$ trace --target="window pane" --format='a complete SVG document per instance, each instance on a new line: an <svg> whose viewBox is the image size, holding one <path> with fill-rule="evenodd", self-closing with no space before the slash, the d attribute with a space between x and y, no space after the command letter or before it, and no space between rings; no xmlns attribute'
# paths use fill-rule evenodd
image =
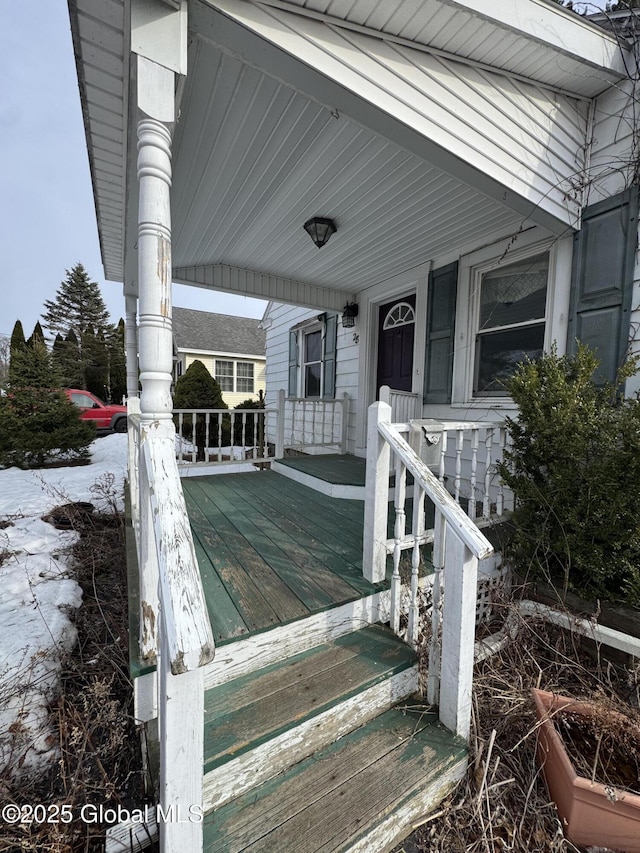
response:
<svg viewBox="0 0 640 853"><path fill-rule="evenodd" d="M546 294L549 265L549 254L545 253L489 272L483 275L481 288L480 329L494 328L534 320L543 320L545 316Z"/></svg>
<svg viewBox="0 0 640 853"><path fill-rule="evenodd" d="M476 362L477 377L474 386L474 393L506 395L503 382L514 373L517 366L526 356L532 359L539 358L542 354L544 342L544 323L521 328L479 335L477 339Z"/></svg>
<svg viewBox="0 0 640 853"><path fill-rule="evenodd" d="M238 362L236 366L237 368L237 391L253 393L254 389L254 363L248 363Z"/></svg>
<svg viewBox="0 0 640 853"><path fill-rule="evenodd" d="M233 361L216 360L215 376L216 380L220 386L221 391L233 392L234 388L233 379Z"/></svg>
<svg viewBox="0 0 640 853"><path fill-rule="evenodd" d="M320 397L321 393L321 365L319 363L305 365L305 382L304 397Z"/></svg>
<svg viewBox="0 0 640 853"><path fill-rule="evenodd" d="M319 330L304 335L304 344L305 348L304 357L304 362L316 362L321 360L321 344L321 332Z"/></svg>

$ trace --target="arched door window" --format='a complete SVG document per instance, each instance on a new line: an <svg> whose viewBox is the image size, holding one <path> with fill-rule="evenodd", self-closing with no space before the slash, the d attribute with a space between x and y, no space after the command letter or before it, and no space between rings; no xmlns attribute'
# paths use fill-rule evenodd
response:
<svg viewBox="0 0 640 853"><path fill-rule="evenodd" d="M383 324L384 331L415 322L415 312L413 306L407 302L402 301L396 304L388 311Z"/></svg>

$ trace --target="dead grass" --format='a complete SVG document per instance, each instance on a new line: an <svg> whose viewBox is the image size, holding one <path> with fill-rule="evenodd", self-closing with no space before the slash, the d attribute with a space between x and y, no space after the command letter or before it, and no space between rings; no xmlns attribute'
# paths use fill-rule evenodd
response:
<svg viewBox="0 0 640 853"><path fill-rule="evenodd" d="M5 784L1 791L3 804L59 806L71 806L74 818L70 823L42 823L37 821L1 827L0 851L37 851L41 853L93 853L104 849L104 826L79 820L80 809L86 804L130 807L146 802L139 735L133 719L132 689L128 673L128 638L124 516L113 511L102 514L83 512L73 516L73 526L82 534L74 549L75 575L83 590L83 604L76 614L78 645L62 662L62 691L49 710L60 758L51 771L37 781Z"/></svg>
<svg viewBox="0 0 640 853"><path fill-rule="evenodd" d="M602 656L602 650L575 633L555 628L547 623L521 619L516 637L501 651L476 666L474 687L470 766L466 779L443 804L399 849L411 853L495 853L503 851L518 853L569 853L578 849L564 838L561 825L535 761L536 720L530 693L532 686L580 698L592 698L616 708L627 706L632 714L638 703L639 672L622 659L616 663ZM503 615L509 610L509 603L502 604Z"/></svg>

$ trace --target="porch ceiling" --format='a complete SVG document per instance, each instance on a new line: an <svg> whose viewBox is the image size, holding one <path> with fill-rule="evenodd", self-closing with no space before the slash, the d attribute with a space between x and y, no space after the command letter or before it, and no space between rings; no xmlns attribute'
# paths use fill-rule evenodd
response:
<svg viewBox="0 0 640 853"><path fill-rule="evenodd" d="M337 308L344 294L353 294L388 277L495 234L515 230L531 210L532 219L559 232L568 221L533 197L500 192L500 176L482 175L457 151L422 135L419 128L379 109L380 120L370 118L378 106L322 74L298 45L284 45L276 38L233 17L235 12L278 15L280 23L292 20L292 10L306 15L339 15L354 32L346 49L355 56L365 40L385 45L357 28L377 28L383 34L465 54L452 29L452 8L463 33L478 16L467 3L450 0L396 0L392 16L381 13L393 4L363 0L311 0L250 2L189 0L189 70L180 90L180 116L174 137L172 205L174 280L294 302ZM129 0L68 0L84 114L105 274L135 291L136 194L135 185L135 134L128 88L129 46L127 27ZM555 52L557 73L567 80L567 61L582 69L581 94L594 94L596 81L601 90L619 76L610 36L562 13L561 24L589 37L585 43L586 59L546 42L543 52ZM509 22L501 39L475 39L469 59L509 68L508 54L518 52L518 22ZM566 116L554 148L565 161L560 172L574 174L568 155L584 128L585 110L577 103L575 115ZM327 247L317 250L301 227L313 215L333 217L339 230ZM549 62L521 66L538 82L553 86ZM538 115L525 133L539 136L547 101L537 103ZM335 31L332 21L308 21L308 25ZM515 103L523 94L515 90L507 96ZM558 162L548 164L549 175L557 173ZM495 33L496 22L480 17ZM543 2L544 16L553 13Z"/></svg>
<svg viewBox="0 0 640 853"><path fill-rule="evenodd" d="M201 38L192 43L189 57L190 73L181 106L183 116L175 136L173 190L173 250L175 279L222 287L222 276L214 280L214 265L249 269L286 279L287 300L306 302L305 293L296 299L295 280L351 294L485 234L515 228L522 217L409 152L258 71ZM321 251L314 246L302 226L313 215L332 217L338 231ZM254 282L252 292L277 298L273 293L259 293L274 282ZM230 275L225 286L234 287Z"/></svg>

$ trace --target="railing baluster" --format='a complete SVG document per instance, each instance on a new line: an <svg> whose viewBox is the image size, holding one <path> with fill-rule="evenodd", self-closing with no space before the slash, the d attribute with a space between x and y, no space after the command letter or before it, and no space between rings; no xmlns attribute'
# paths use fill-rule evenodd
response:
<svg viewBox="0 0 640 853"><path fill-rule="evenodd" d="M399 570L399 566L402 550L402 541L405 535L406 523L405 503L406 497L406 470L400 458L396 455L395 474L395 489L394 500L395 516L394 533L395 537L393 559L393 573L391 583L391 628L397 635L399 632L401 582Z"/></svg>
<svg viewBox="0 0 640 853"><path fill-rule="evenodd" d="M460 501L461 469L462 452L464 439L464 433L462 429L456 429L456 449L455 466L454 489L454 499L459 505Z"/></svg>
<svg viewBox="0 0 640 853"><path fill-rule="evenodd" d="M222 462L222 439L223 419L223 415L218 412L216 416L217 418L217 454L218 462Z"/></svg>
<svg viewBox="0 0 640 853"><path fill-rule="evenodd" d="M425 493L416 479L414 483L412 528L413 532L413 544L410 598L408 624L408 642L414 649L418 646L419 623L419 605L418 598L420 551L420 539L421 519L424 515L424 507Z"/></svg>
<svg viewBox="0 0 640 853"><path fill-rule="evenodd" d="M194 411L189 414L191 414L191 425L192 445L191 458L193 464L197 461L197 455L198 451L197 444L197 419L196 415Z"/></svg>
<svg viewBox="0 0 640 853"><path fill-rule="evenodd" d="M445 478L446 466L446 455L448 439L448 434L446 430L443 430L441 440L440 462L438 478L441 483L444 484L446 477Z"/></svg>
<svg viewBox="0 0 640 853"><path fill-rule="evenodd" d="M491 476L492 454L492 449L494 433L494 427L489 427L486 431L485 445L486 449L484 486L483 505L483 516L486 520L490 518L491 508L490 494Z"/></svg>
<svg viewBox="0 0 640 853"><path fill-rule="evenodd" d="M500 477L498 480L498 485L496 507L496 513L499 517L503 515L504 511L504 485ZM506 428L502 427L499 427L499 435L500 457L504 459L504 453L506 446Z"/></svg>
<svg viewBox="0 0 640 853"><path fill-rule="evenodd" d="M470 486L470 492L468 508L468 514L470 518L475 519L477 508L476 496L477 474L477 461L479 442L479 429L473 428L471 432L471 463Z"/></svg>
<svg viewBox="0 0 640 853"><path fill-rule="evenodd" d="M433 569L432 603L431 624L432 628L430 641L427 686L427 702L432 705L438 705L439 699L441 656L441 626L442 590L446 529L446 521L436 504L435 508L434 537L432 553Z"/></svg>

